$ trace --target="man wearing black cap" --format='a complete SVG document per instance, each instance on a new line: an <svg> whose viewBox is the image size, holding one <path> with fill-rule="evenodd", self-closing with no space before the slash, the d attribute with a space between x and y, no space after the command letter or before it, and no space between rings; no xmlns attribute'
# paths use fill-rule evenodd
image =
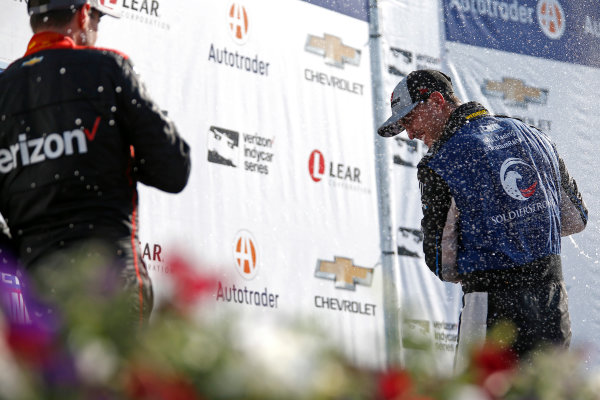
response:
<svg viewBox="0 0 600 400"><path fill-rule="evenodd" d="M378 130L379 136L392 137L406 130L409 138L422 140L430 149L418 165L418 177L421 187L425 261L434 274L442 280L461 283L464 294L457 357L458 366L462 366L466 352L472 344L484 339L487 332L505 322L509 323L502 337L520 358L544 343L567 347L571 336L566 293L562 275L560 253L560 238L583 230L587 222L587 210L576 185L547 135L519 120L502 116L492 116L481 104L474 102L462 104L454 93L450 77L440 71L419 70L411 73L396 86L391 98L392 115Z"/></svg>
<svg viewBox="0 0 600 400"><path fill-rule="evenodd" d="M111 50L95 48L99 20L104 15L119 16L108 0L28 0L28 10L33 34L24 56L10 65L0 76L0 212L6 219L18 257L29 275L34 277L42 296L52 296L55 282L69 278L63 271L74 259L73 254L103 253L131 301L134 321L146 321L152 308L153 294L151 282L139 251L136 182L140 182L175 194L186 186L190 169L189 147L179 135L175 126L150 98L126 55Z"/></svg>

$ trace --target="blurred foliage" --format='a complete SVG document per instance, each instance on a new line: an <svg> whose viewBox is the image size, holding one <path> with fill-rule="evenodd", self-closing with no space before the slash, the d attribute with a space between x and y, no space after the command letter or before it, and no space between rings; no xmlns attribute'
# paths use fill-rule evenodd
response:
<svg viewBox="0 0 600 400"><path fill-rule="evenodd" d="M580 355L576 352L542 351L527 363L519 364L507 349L492 342L474 351L468 368L460 374L441 376L428 366L436 361L434 353L420 338L405 338L419 343L423 357L410 358L402 368L375 371L358 367L349 362L328 339L327 335L304 321L279 321L277 325L259 323L250 330L235 322L238 318L213 311L217 280L198 273L201 269L180 258L171 259L170 292L155 309L150 324L140 327L130 311L130 297L119 290L119 282L108 268L101 268L102 262L83 256L80 262L65 265L57 282L48 276L42 277L53 286L51 300L54 312L47 314L37 312L49 301L27 297L26 301L39 306L31 311L32 324L17 324L4 317L0 324L0 399L138 399L151 400L206 399L392 399L396 400L579 399L600 399L600 380L582 371Z"/></svg>

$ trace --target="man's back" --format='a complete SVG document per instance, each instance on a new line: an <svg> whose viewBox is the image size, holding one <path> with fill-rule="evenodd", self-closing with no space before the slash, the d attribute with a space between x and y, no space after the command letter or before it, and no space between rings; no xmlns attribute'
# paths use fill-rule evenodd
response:
<svg viewBox="0 0 600 400"><path fill-rule="evenodd" d="M68 241L88 237L114 240L130 236L135 230L135 210L137 203L135 182L139 181L169 192L178 192L185 186L189 173L189 149L177 134L175 127L156 107L137 78L126 56L111 51L77 46L61 35L47 32L35 36L31 43L42 43L41 49L13 63L0 77L0 211L7 221L23 261L26 265L50 249Z"/></svg>

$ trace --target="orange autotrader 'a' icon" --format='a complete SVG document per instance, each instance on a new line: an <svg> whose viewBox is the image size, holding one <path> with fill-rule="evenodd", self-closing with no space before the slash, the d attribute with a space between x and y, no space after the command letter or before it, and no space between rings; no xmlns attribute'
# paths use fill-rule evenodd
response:
<svg viewBox="0 0 600 400"><path fill-rule="evenodd" d="M247 12L245 7L239 3L235 2L230 7L228 15L229 24L230 32L234 41L238 44L242 44L246 43L248 37L249 29L249 21Z"/></svg>
<svg viewBox="0 0 600 400"><path fill-rule="evenodd" d="M537 10L538 22L543 33L552 40L560 39L564 34L566 27L566 22L565 13L559 1L557 0L538 0Z"/></svg>
<svg viewBox="0 0 600 400"><path fill-rule="evenodd" d="M258 274L258 252L255 240L251 233L245 230L243 230L237 233L234 243L234 255L236 268L242 277L249 280L253 279Z"/></svg>

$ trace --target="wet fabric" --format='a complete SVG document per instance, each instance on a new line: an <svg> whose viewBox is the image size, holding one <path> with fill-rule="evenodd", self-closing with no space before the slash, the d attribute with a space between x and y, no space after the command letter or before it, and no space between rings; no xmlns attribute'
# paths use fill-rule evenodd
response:
<svg viewBox="0 0 600 400"><path fill-rule="evenodd" d="M179 135L174 124L158 107L150 97L126 56L116 51L76 45L70 38L53 32L43 32L33 36L24 57L12 63L0 76L0 211L10 229L16 253L26 269L38 270L51 259L83 241L92 240L110 244L121 254L113 260L121 269L126 287L135 287L134 304L146 318L151 308L152 290L146 269L139 255L137 181L167 192L177 193L186 186L190 170L189 146Z"/></svg>

